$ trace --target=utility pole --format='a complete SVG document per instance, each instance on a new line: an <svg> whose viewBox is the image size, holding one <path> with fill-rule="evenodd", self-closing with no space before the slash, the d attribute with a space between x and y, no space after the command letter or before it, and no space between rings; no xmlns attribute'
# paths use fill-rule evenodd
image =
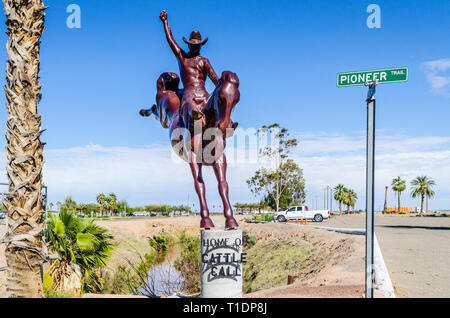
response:
<svg viewBox="0 0 450 318"><path fill-rule="evenodd" d="M334 189L330 188L330 213L333 213L333 190Z"/></svg>
<svg viewBox="0 0 450 318"><path fill-rule="evenodd" d="M329 187L327 184L327 189L326 187L327 191L326 195L327 199L327 204L326 209L329 210Z"/></svg>

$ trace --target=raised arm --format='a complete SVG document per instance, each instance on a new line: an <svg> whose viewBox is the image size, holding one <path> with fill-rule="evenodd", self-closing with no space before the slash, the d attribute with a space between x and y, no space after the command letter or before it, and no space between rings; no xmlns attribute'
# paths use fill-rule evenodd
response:
<svg viewBox="0 0 450 318"><path fill-rule="evenodd" d="M168 42L170 47L177 58L180 59L182 56L182 51L178 44L176 42L173 36L170 28L168 22L167 13L164 9L164 11L162 11L159 17L164 24L164 28L166 36Z"/></svg>
<svg viewBox="0 0 450 318"><path fill-rule="evenodd" d="M211 65L208 59L206 58L204 58L205 68L206 73L211 80L214 84L216 86L218 85L219 79L217 75Z"/></svg>

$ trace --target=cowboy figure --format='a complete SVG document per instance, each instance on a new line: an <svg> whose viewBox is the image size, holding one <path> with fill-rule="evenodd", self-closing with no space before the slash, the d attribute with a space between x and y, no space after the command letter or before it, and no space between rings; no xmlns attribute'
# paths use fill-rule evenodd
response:
<svg viewBox="0 0 450 318"><path fill-rule="evenodd" d="M166 11L162 11L160 15L161 20L164 24L164 29L168 43L179 63L180 73L181 78L184 88L181 100L181 111L183 115L180 119L184 119L186 128L191 127L190 118L199 119L203 116L207 102L210 96L206 90L205 85L206 78L209 77L216 87L219 83L219 78L207 58L200 56L201 47L208 41L208 38L203 39L199 31L193 31L190 35L189 41L183 36L183 40L189 47L189 53L182 50L175 40L169 26ZM229 127L219 127L223 129L231 128L231 124L228 124Z"/></svg>

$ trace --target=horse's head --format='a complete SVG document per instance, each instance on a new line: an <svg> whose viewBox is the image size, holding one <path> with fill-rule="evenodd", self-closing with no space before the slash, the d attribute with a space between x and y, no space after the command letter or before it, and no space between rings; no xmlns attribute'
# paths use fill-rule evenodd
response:
<svg viewBox="0 0 450 318"><path fill-rule="evenodd" d="M220 80L221 84L218 93L218 120L216 126L223 131L230 128L236 129L237 123L232 123L230 116L233 109L235 105L239 102L240 98L239 85L239 79L236 73L229 71L224 71L221 76Z"/></svg>
<svg viewBox="0 0 450 318"><path fill-rule="evenodd" d="M220 79L222 83L228 83L237 87L236 88L240 87L239 86L239 79L236 73L229 71L224 71L222 74Z"/></svg>

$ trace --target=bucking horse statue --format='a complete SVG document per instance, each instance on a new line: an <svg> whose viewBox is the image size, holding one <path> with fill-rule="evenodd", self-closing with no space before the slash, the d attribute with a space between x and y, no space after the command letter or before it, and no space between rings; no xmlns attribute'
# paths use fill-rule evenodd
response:
<svg viewBox="0 0 450 318"><path fill-rule="evenodd" d="M189 46L189 52L183 51L174 39L169 26L166 11L161 11L160 18L164 25L165 34L168 42L179 63L181 78L184 88L179 89L180 79L177 74L169 72L161 74L157 81L157 87L156 104L149 109L142 109L139 114L146 117L154 115L164 128L168 128L172 147L177 154L189 163L194 180L196 192L199 198L201 211L201 218L200 227L206 229L213 228L214 224L210 217L205 195L205 186L202 174L202 165L208 165L213 167L218 183L219 193L223 202L226 229L232 229L239 226L233 215L233 211L229 199L229 187L226 179L227 163L224 151L226 144L226 138L231 136L239 123L231 121L231 113L240 98L239 85L239 79L235 73L228 71L224 71L219 79L208 59L200 55L201 47L207 42L208 38L202 40L200 31L192 31L189 40L183 37L183 41ZM216 87L211 95L205 89L205 81L208 76ZM179 147L180 143L188 147Z"/></svg>

